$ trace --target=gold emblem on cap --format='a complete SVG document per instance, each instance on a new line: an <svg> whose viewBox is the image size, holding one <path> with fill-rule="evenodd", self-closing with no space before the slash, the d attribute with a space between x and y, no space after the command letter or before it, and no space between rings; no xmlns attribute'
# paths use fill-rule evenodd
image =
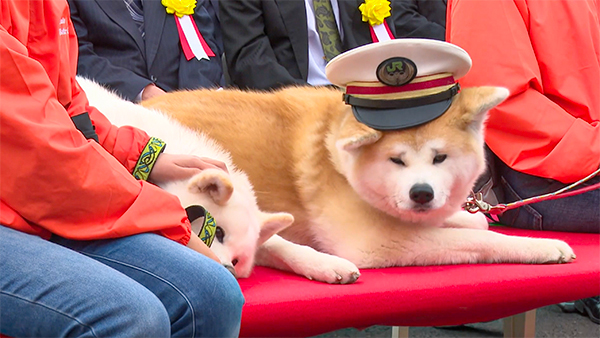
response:
<svg viewBox="0 0 600 338"><path fill-rule="evenodd" d="M378 65L376 72L376 76L381 83L391 86L401 86L408 83L414 79L417 73L417 68L414 62L409 59L401 57L394 57L385 60Z"/></svg>

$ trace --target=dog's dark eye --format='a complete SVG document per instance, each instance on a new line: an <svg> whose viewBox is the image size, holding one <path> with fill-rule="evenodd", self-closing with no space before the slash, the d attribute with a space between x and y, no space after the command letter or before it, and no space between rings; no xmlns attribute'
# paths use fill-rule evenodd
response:
<svg viewBox="0 0 600 338"><path fill-rule="evenodd" d="M405 166L405 163L399 158L395 157L391 157L390 159L393 163L403 166Z"/></svg>
<svg viewBox="0 0 600 338"><path fill-rule="evenodd" d="M439 154L435 156L433 160L433 164L438 164L444 162L447 157L447 155L445 154Z"/></svg>
<svg viewBox="0 0 600 338"><path fill-rule="evenodd" d="M223 243L224 238L225 234L224 230L220 227L217 226L216 230L215 231L215 236L217 240L221 243Z"/></svg>

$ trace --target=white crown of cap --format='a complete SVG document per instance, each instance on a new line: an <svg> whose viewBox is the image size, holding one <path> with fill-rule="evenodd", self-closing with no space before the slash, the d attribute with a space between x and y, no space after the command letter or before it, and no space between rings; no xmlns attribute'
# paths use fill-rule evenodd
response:
<svg viewBox="0 0 600 338"><path fill-rule="evenodd" d="M429 39L402 38L392 40L367 44L348 51L337 56L328 63L325 69L328 80L333 84L342 87L351 82L378 82L376 71L381 62L393 57L402 57L412 60L417 67L417 76L423 76L444 73L451 73L456 80L467 74L472 64L471 58L465 50L451 43Z"/></svg>

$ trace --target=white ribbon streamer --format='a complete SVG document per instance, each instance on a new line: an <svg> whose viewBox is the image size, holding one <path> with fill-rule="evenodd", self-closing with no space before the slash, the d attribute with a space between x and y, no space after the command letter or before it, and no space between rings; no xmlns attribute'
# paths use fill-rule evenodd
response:
<svg viewBox="0 0 600 338"><path fill-rule="evenodd" d="M380 42L391 40L391 38L385 26L383 23L378 25L372 26L374 32L377 37L379 43Z"/></svg>
<svg viewBox="0 0 600 338"><path fill-rule="evenodd" d="M177 17L181 26L181 28L187 41L190 48L193 53L198 60L204 59L209 60L209 58L202 45L199 39L197 31L193 25L191 17L189 15L185 15L181 17L182 18Z"/></svg>

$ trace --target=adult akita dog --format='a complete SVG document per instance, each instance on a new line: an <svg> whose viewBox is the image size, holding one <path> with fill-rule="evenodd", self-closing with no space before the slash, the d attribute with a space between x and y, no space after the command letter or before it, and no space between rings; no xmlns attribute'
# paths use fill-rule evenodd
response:
<svg viewBox="0 0 600 338"><path fill-rule="evenodd" d="M174 92L143 103L146 107L159 109L196 131L207 134L229 150L235 164L247 173L255 189L259 207L272 212L290 212L295 218L294 224L278 233L284 238L351 261L359 268L377 268L394 266L475 263L560 263L573 261L575 255L567 243L557 240L508 236L487 230L488 225L483 214L471 214L460 209L475 181L485 168L483 145L484 122L487 112L506 98L509 91L495 87L466 88L447 100L449 107L423 123L401 128L373 128L356 120L366 117L342 102L342 91L330 88L294 87L270 92L254 92L235 90L201 90ZM444 93L455 88L454 79L464 75L470 66L470 58L455 51L457 47L442 42L412 42L398 41L356 48L352 61L346 62L345 73L335 78L356 76L353 69L380 68L386 60L399 61L393 56L408 58L421 71L448 49L459 56L441 55L442 60L458 58L458 68L450 84L440 88ZM285 249L268 247L258 254L267 265L290 270L290 263L264 254ZM419 76L415 79L435 87L441 77L436 75L433 80ZM352 282L357 275L339 275L338 282ZM337 61L345 63L343 54L330 62L328 69ZM351 83L333 80L344 85L349 94ZM369 95L355 95L358 99L369 100ZM383 84L384 90L399 90ZM371 90L373 85L369 84L361 88Z"/></svg>

